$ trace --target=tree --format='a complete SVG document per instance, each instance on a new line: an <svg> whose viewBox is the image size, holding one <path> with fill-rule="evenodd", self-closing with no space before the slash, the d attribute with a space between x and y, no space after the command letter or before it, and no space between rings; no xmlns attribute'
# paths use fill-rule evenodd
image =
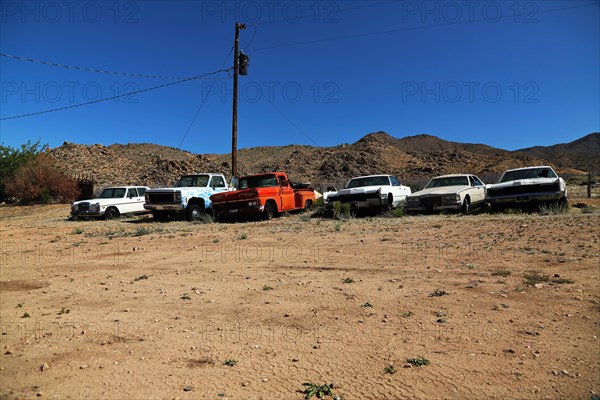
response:
<svg viewBox="0 0 600 400"><path fill-rule="evenodd" d="M36 142L32 143L30 140L20 146L20 148L13 148L9 146L0 145L0 200L2 201L6 198L5 187L6 181L12 178L14 178L18 170L25 164L33 159L39 154L46 151L48 148L48 144L40 145L40 138Z"/></svg>
<svg viewBox="0 0 600 400"><path fill-rule="evenodd" d="M34 203L67 202L76 198L78 194L78 186L76 181L66 176L53 165L53 161L51 157L45 153L40 153L29 159L17 170L14 176L6 180L5 185L5 189L6 195L17 198L20 202L25 204Z"/></svg>

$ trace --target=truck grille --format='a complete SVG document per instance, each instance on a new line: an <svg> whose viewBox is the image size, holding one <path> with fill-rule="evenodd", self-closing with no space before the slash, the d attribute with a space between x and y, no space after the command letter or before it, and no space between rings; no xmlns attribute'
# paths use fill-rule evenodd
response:
<svg viewBox="0 0 600 400"><path fill-rule="evenodd" d="M156 193L148 193L150 203L155 204L170 203L174 203L174 194L173 192L165 193L158 192Z"/></svg>
<svg viewBox="0 0 600 400"><path fill-rule="evenodd" d="M82 203L79 203L78 206L78 211L83 211L88 212L90 207L90 203L86 202Z"/></svg>
<svg viewBox="0 0 600 400"><path fill-rule="evenodd" d="M339 194L331 195L328 199L333 202L334 201L338 201L342 203L347 203L361 201L365 201L369 199L378 198L380 197L379 192L373 192L369 193L347 194Z"/></svg>
<svg viewBox="0 0 600 400"><path fill-rule="evenodd" d="M428 197L424 197L420 199L420 202L422 206L427 207L432 207L436 205L441 205L442 203L442 196L430 196Z"/></svg>
<svg viewBox="0 0 600 400"><path fill-rule="evenodd" d="M514 186L502 188L488 190L488 195L493 196L497 196L516 195L536 193L552 192L556 192L560 191L560 184L556 182L552 184L540 185L534 185Z"/></svg>

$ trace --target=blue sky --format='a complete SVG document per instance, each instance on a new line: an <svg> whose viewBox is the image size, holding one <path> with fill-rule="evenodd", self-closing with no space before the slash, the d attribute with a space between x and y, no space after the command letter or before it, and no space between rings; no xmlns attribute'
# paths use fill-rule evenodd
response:
<svg viewBox="0 0 600 400"><path fill-rule="evenodd" d="M1 0L0 53L74 66L126 73L182 78L206 74L232 65L232 46L236 19L248 26L240 35L240 46L250 57L249 75L240 77L238 147L297 144L328 146L355 142L367 133L382 130L398 137L427 133L452 141L484 143L507 149L568 142L600 129L600 2L596 1L334 1L251 1L229 2L207 1L118 1L30 2ZM193 80L142 93L56 112L0 121L1 142L12 147L37 138L55 148L65 141L87 144L137 143L146 142L177 147L197 153L228 153L231 147L232 80L228 73L215 74L209 79ZM4 118L75 105L170 83L176 80L87 72L0 57L1 90L0 117Z"/></svg>

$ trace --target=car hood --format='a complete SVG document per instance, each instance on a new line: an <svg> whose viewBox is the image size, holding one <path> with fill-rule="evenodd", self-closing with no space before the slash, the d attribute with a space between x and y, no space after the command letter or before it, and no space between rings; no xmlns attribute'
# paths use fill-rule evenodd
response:
<svg viewBox="0 0 600 400"><path fill-rule="evenodd" d="M73 203L75 205L82 203L86 203L95 204L97 203L103 206L107 205L123 203L123 202L130 201L130 199L126 197L122 197L124 198L98 198L78 201Z"/></svg>
<svg viewBox="0 0 600 400"><path fill-rule="evenodd" d="M337 192L332 192L329 194L349 195L356 194L373 193L378 191L382 186L363 186L365 187L360 187L343 189Z"/></svg>
<svg viewBox="0 0 600 400"><path fill-rule="evenodd" d="M515 186L538 185L551 184L560 181L560 178L533 178L531 179L526 179L509 181L495 184L489 184L485 187L490 188L502 188Z"/></svg>
<svg viewBox="0 0 600 400"><path fill-rule="evenodd" d="M431 195L439 195L454 194L459 193L466 190L471 189L471 186L466 185L462 186L451 186L431 188L425 189L413 193L408 197L415 197Z"/></svg>

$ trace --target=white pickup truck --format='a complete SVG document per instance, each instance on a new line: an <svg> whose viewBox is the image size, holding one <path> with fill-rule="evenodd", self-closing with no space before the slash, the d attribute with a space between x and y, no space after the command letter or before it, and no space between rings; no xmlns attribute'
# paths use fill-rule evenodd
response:
<svg viewBox="0 0 600 400"><path fill-rule="evenodd" d="M154 219L159 220L165 220L172 216L183 216L189 221L196 221L201 219L204 212L210 208L211 204L210 196L217 193L227 191L228 189L224 175L212 173L201 173L182 176L175 184L173 188L165 188L151 189L146 191L144 208L151 211Z"/></svg>
<svg viewBox="0 0 600 400"><path fill-rule="evenodd" d="M337 201L350 204L351 210L364 209L375 209L386 210L400 206L411 193L410 187L401 185L400 181L395 176L389 175L371 175L353 178L348 182L345 189L335 192L328 193L324 200L326 205L331 207Z"/></svg>

